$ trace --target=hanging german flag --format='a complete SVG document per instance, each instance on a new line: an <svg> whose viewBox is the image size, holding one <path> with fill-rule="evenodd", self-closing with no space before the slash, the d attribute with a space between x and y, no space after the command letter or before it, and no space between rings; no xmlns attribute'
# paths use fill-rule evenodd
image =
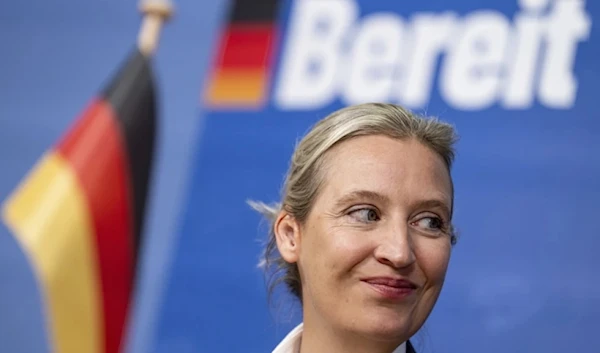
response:
<svg viewBox="0 0 600 353"><path fill-rule="evenodd" d="M43 156L41 160L4 204L2 211L3 220L25 251L36 273L43 296L51 352L64 353L116 353L121 351L134 284L153 158L156 119L155 94L149 58L136 49L97 98L93 99L65 136Z"/></svg>

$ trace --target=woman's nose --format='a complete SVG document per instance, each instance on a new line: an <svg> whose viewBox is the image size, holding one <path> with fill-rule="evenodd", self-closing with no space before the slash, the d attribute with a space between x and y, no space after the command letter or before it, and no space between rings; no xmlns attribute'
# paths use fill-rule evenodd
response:
<svg viewBox="0 0 600 353"><path fill-rule="evenodd" d="M407 225L403 227L395 227L384 236L381 237L380 244L376 247L374 255L379 262L395 268L404 268L413 264L416 260L411 239L409 235L408 227Z"/></svg>

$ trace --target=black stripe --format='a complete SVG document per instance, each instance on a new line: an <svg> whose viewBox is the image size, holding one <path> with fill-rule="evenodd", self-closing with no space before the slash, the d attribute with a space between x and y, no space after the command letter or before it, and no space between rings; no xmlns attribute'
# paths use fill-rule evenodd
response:
<svg viewBox="0 0 600 353"><path fill-rule="evenodd" d="M280 0L233 0L232 7L230 13L230 24L234 24L237 22L275 22L277 17L278 7Z"/></svg>
<svg viewBox="0 0 600 353"><path fill-rule="evenodd" d="M133 197L132 213L134 222L134 252L133 256L134 270L136 270L138 255L142 245L142 239L147 197L153 160L156 123L156 114L155 91L150 60L136 48L130 55L103 92L104 98L113 108L120 124L127 151L130 175L130 191Z"/></svg>
<svg viewBox="0 0 600 353"><path fill-rule="evenodd" d="M416 353L413 346L412 345L410 341L407 341L406 348L406 353Z"/></svg>

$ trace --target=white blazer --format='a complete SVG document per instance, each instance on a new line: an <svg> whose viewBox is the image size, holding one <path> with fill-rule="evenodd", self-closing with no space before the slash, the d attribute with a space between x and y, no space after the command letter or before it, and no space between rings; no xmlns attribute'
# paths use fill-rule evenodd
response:
<svg viewBox="0 0 600 353"><path fill-rule="evenodd" d="M278 345L271 353L299 353L300 349L300 345L303 328L303 324L301 323L291 331L286 336ZM405 342L395 349L393 353L407 353L407 343ZM412 346L409 351L413 352L412 351Z"/></svg>

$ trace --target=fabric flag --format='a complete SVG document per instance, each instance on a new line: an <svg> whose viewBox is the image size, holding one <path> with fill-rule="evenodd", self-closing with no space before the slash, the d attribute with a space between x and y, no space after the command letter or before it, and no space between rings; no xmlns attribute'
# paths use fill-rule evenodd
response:
<svg viewBox="0 0 600 353"><path fill-rule="evenodd" d="M105 89L88 106L59 142L49 150L3 205L1 217L28 257L37 277L44 303L50 351L60 353L115 353L121 351L134 285L153 157L156 117L155 96L150 59L136 49L111 79Z"/></svg>

